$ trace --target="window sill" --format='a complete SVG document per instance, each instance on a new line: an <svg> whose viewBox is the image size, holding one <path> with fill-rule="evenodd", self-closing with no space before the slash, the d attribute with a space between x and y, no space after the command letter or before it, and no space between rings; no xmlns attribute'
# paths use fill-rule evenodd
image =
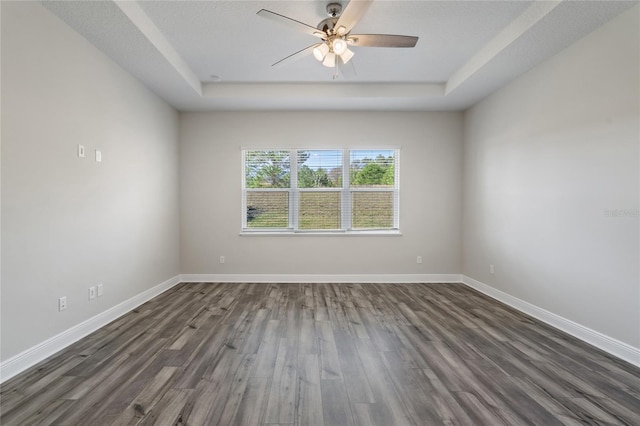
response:
<svg viewBox="0 0 640 426"><path fill-rule="evenodd" d="M316 231L241 231L239 235L242 236L259 236L264 237L264 236L287 237L311 236L315 237L320 236L326 236L330 237L341 236L348 237L361 236L365 237L378 236L387 237L391 236L393 237L402 236L402 233L398 230L384 230L382 231Z"/></svg>

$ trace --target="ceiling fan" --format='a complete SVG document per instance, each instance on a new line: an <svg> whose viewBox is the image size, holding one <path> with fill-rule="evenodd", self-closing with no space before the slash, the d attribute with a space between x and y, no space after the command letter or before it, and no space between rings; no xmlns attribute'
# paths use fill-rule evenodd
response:
<svg viewBox="0 0 640 426"><path fill-rule="evenodd" d="M323 20L315 27L306 24L286 16L264 9L257 12L258 15L298 30L318 38L322 41L307 47L280 60L271 66L275 66L292 61L313 53L314 57L325 66L334 68L338 63L347 64L355 54L349 47L394 47L411 48L416 45L419 37L402 35L378 34L350 34L353 28L366 12L373 0L351 0L344 9L340 3L329 3L326 8L329 17Z"/></svg>

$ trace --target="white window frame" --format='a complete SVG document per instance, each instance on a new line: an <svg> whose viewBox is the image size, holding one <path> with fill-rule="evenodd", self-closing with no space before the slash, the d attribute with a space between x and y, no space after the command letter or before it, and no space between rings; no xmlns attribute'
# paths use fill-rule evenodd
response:
<svg viewBox="0 0 640 426"><path fill-rule="evenodd" d="M390 147L342 148L342 188L298 188L298 151L340 151L340 149L324 148L298 148L294 149L280 148L241 148L241 155L242 174L241 185L242 191L241 230L240 235L401 235L399 226L400 176L400 148ZM394 151L394 188L350 188L350 152L363 150L381 150ZM289 151L290 161L290 188L246 188L246 151ZM299 223L298 201L301 192L341 192L341 229L321 230L314 230L298 229ZM352 218L351 201L353 192L393 192L394 209L393 207L393 228L378 229L374 228L352 228ZM247 228L247 192L288 192L289 210L289 222L287 228Z"/></svg>

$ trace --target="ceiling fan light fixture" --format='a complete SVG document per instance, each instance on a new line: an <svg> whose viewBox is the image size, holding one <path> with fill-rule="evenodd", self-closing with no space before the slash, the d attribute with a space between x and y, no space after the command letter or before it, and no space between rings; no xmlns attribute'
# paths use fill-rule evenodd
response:
<svg viewBox="0 0 640 426"><path fill-rule="evenodd" d="M315 27L278 13L263 9L256 12L260 16L273 20L290 27L294 27L303 32L309 34L322 40L286 57L271 66L276 66L286 61L289 62L311 54L326 67L335 68L342 63L350 62L355 53L349 50L349 46L367 47L394 47L398 48L415 47L419 37L394 34L361 34L351 35L351 31L367 10L373 0L355 0L349 2L343 13L343 9L341 3L329 3L326 8L329 17L324 19Z"/></svg>
<svg viewBox="0 0 640 426"><path fill-rule="evenodd" d="M323 61L323 60L329 52L330 48L329 47L326 43L322 43L313 49L313 54L315 58L319 61Z"/></svg>
<svg viewBox="0 0 640 426"><path fill-rule="evenodd" d="M341 55L339 55L341 59L344 64L348 63L350 59L354 56L354 52L351 50L347 48Z"/></svg>
<svg viewBox="0 0 640 426"><path fill-rule="evenodd" d="M344 39L340 38L336 38L332 41L332 45L334 53L338 55L342 55L348 48L347 43Z"/></svg>
<svg viewBox="0 0 640 426"><path fill-rule="evenodd" d="M336 57L335 53L329 51L322 62L324 66L332 68L333 67L335 67L336 61Z"/></svg>

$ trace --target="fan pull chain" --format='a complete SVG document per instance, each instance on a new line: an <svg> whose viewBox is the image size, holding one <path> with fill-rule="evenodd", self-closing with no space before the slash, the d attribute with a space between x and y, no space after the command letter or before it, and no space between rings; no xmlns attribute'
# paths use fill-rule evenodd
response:
<svg viewBox="0 0 640 426"><path fill-rule="evenodd" d="M340 75L342 70L341 65L343 65L342 60L339 56L337 56L336 61L336 65L334 69L333 80L337 80L340 79Z"/></svg>

